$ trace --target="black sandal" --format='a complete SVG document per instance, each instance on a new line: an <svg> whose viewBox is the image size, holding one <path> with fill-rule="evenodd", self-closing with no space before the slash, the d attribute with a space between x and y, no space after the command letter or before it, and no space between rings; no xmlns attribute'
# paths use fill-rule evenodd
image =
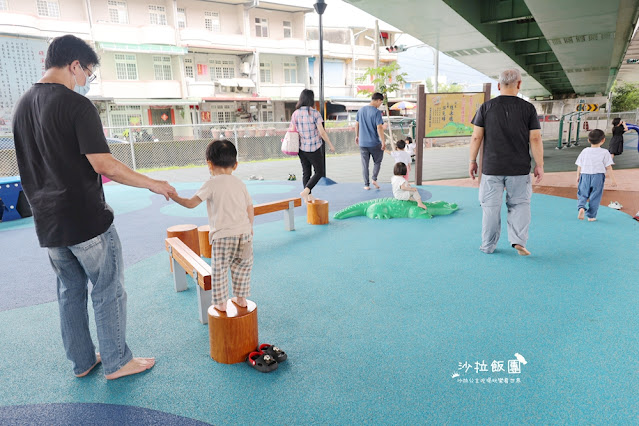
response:
<svg viewBox="0 0 639 426"><path fill-rule="evenodd" d="M269 355L262 352L251 352L248 356L246 362L251 366L257 370L265 373L272 372L278 368L278 363Z"/></svg>
<svg viewBox="0 0 639 426"><path fill-rule="evenodd" d="M286 353L276 346L268 344L263 344L259 346L258 350L266 354L270 355L273 359L279 363L286 361L287 357Z"/></svg>

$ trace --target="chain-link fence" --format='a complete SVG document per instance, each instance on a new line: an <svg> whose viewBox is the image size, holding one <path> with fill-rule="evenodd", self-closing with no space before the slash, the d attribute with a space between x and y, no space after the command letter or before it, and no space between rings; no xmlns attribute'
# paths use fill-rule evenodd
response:
<svg viewBox="0 0 639 426"><path fill-rule="evenodd" d="M281 152L281 141L289 126L289 122L275 122L269 123L231 123L191 125L117 127L106 127L104 131L112 153L116 158L135 170L194 165L205 165L205 149L210 141L218 139L228 139L234 143L238 151L238 161L244 162L283 158L291 158ZM328 121L326 130L338 154L359 152L355 139L355 123L348 121L332 122ZM16 159L13 135L0 137L0 176L11 176L19 174ZM401 125L393 123L394 140L398 140L412 134L412 126L405 123Z"/></svg>
<svg viewBox="0 0 639 426"><path fill-rule="evenodd" d="M607 112L593 112L580 116L576 113L571 116L565 117L562 128L562 140L565 142L569 140L575 141L577 137L577 128L579 128L579 139L586 139L588 131L595 129L600 129L608 134L612 134L612 118L619 117L624 121L628 123L639 124L639 111L632 111L630 112L624 112L612 113L608 116ZM546 115L540 122L542 133L543 140L559 140L560 121L561 116Z"/></svg>

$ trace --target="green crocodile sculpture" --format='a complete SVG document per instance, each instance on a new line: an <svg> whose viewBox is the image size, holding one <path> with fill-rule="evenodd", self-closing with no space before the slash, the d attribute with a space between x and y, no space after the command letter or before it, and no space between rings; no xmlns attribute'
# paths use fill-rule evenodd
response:
<svg viewBox="0 0 639 426"><path fill-rule="evenodd" d="M457 204L440 201L423 203L427 206L427 210L417 207L416 201L406 200L398 200L394 198L380 198L361 202L350 206L338 212L334 216L335 219L344 219L357 216L366 216L372 219L411 218L430 219L434 216L438 216L449 215L458 210Z"/></svg>

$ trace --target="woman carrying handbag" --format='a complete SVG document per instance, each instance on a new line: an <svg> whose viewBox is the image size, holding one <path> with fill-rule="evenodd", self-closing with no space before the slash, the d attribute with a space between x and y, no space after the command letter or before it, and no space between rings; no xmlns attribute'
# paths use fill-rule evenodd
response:
<svg viewBox="0 0 639 426"><path fill-rule="evenodd" d="M324 174L324 168L321 148L322 146L322 139L327 143L330 151L334 153L335 149L328 136L322 124L323 120L320 113L313 108L314 104L314 91L306 89L301 92L299 100L296 106L296 110L291 117L291 127L295 128L299 135L299 150L298 154L303 170L303 177L302 181L304 188L300 195L307 203L315 198L310 194L313 188ZM311 166L314 170L311 176Z"/></svg>

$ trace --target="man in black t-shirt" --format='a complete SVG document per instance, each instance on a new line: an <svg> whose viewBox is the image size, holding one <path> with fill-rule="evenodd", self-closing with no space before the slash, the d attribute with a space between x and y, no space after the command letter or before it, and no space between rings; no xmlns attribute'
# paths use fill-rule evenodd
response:
<svg viewBox="0 0 639 426"><path fill-rule="evenodd" d="M32 209L37 235L41 246L47 248L51 264L57 276L57 287L62 339L68 359L72 361L75 375L81 378L102 361L106 378L111 380L153 368L155 358L134 358L126 343L126 293L124 289L124 269L121 245L113 223L113 210L106 204L100 174L124 185L146 188L165 197L176 190L166 182L155 180L133 171L112 156L106 141L98 111L86 96L99 61L97 55L87 43L76 37L67 35L54 39L49 46L45 62L46 72L40 81L32 86L19 100L14 111L13 126L17 158L23 189ZM87 304L88 279L93 283L91 295L94 311L100 354L96 354L89 330Z"/></svg>
<svg viewBox="0 0 639 426"><path fill-rule="evenodd" d="M471 138L469 175L473 180L478 170L477 157L483 140L482 165L482 175L480 180L479 197L483 211L481 252L493 253L500 237L501 227L501 208L504 189L506 190L506 204L508 208L508 235L511 245L521 255L529 255L526 245L531 218L530 207L532 188L530 175L531 161L530 150L535 160L534 175L538 184L543 178L543 146L537 113L533 105L517 96L521 86L521 75L518 69L510 69L501 73L498 86L501 95L482 104L473 118L474 130Z"/></svg>

